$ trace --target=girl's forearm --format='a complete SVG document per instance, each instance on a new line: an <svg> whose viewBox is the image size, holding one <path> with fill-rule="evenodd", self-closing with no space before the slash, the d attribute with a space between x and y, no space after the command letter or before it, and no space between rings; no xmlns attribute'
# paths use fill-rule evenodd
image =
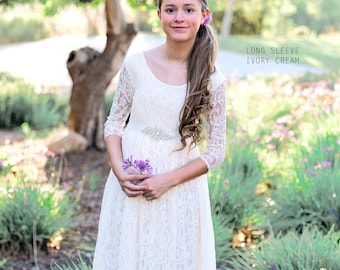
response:
<svg viewBox="0 0 340 270"><path fill-rule="evenodd" d="M105 138L105 142L109 159L111 166L112 169L116 176L120 175L122 171L123 158L122 153L121 138L119 135L113 134Z"/></svg>
<svg viewBox="0 0 340 270"><path fill-rule="evenodd" d="M183 183L193 179L202 175L208 172L208 169L206 163L200 158L196 158L180 168L177 169L168 173L168 178L172 187Z"/></svg>

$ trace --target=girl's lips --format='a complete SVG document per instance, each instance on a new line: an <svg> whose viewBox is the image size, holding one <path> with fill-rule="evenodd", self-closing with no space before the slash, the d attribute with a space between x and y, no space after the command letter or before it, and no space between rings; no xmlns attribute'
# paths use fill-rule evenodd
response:
<svg viewBox="0 0 340 270"><path fill-rule="evenodd" d="M178 30L184 30L188 28L186 27L172 27L173 29Z"/></svg>

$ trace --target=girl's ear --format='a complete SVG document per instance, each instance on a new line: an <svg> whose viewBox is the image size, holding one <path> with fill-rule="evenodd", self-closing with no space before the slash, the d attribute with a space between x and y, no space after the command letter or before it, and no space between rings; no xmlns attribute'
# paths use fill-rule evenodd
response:
<svg viewBox="0 0 340 270"><path fill-rule="evenodd" d="M158 10L157 12L159 19L161 19L161 13L159 9Z"/></svg>
<svg viewBox="0 0 340 270"><path fill-rule="evenodd" d="M211 13L209 9L205 9L205 11L203 13L202 23L203 25L206 21L206 19L207 21L210 15L211 17Z"/></svg>

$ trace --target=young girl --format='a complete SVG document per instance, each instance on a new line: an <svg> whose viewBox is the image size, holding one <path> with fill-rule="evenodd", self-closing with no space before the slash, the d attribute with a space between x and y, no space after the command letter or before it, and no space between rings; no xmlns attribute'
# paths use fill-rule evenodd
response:
<svg viewBox="0 0 340 270"><path fill-rule="evenodd" d="M159 47L127 57L122 67L118 86L109 116L105 124L105 140L112 169L108 178L103 197L98 236L94 259L94 270L216 270L214 238L206 172L224 161L226 131L225 98L225 79L214 66L217 50L217 44L211 28L208 24L211 15L206 0L160 0L158 13L166 38L165 43ZM141 174L127 167L134 159L148 162L154 171ZM203 153L199 152L197 145L201 138L201 122L206 119L207 147Z"/></svg>

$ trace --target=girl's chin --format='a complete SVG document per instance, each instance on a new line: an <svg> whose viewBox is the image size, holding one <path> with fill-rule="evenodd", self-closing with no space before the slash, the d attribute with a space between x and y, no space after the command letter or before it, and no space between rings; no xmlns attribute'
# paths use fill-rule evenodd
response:
<svg viewBox="0 0 340 270"><path fill-rule="evenodd" d="M178 43L182 43L191 42L193 39L194 41L194 39L187 36L181 35L172 35L168 36L168 39L174 42Z"/></svg>

